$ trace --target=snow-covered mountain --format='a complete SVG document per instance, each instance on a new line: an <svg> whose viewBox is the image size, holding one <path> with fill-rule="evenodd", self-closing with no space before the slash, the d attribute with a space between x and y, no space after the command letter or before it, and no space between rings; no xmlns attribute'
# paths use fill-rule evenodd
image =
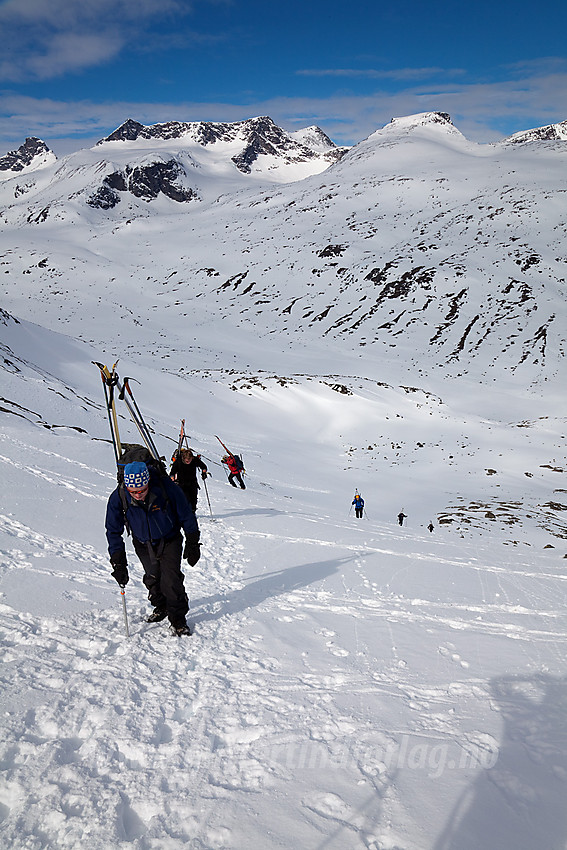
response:
<svg viewBox="0 0 567 850"><path fill-rule="evenodd" d="M566 144L556 137L482 146L467 141L442 112L396 119L325 167L317 157L298 162L289 144L257 155L245 172L233 162L251 142L243 127L169 124L147 129L127 121L119 135L62 160L4 176L0 186L0 355L3 368L0 396L0 639L3 651L0 843L15 850L39 847L232 850L321 847L360 850L531 850L565 845L565 559L567 555L564 382ZM97 361L117 360L166 459L171 456L183 417L192 446L205 457L213 476L198 494L203 557L185 576L195 633L184 645L161 624L146 624L147 601L136 556L127 542L131 579L125 592L131 638L125 638L122 600L110 573L103 530L106 500L115 483L115 464ZM226 482L217 435L244 456L247 490L234 490ZM329 150L315 127L287 136L319 153ZM123 440L140 439L119 399L118 420ZM351 501L357 489L367 501L363 520L353 518ZM117 204L92 202L106 188Z"/></svg>
<svg viewBox="0 0 567 850"><path fill-rule="evenodd" d="M9 178L15 175L25 174L43 167L52 164L56 161L56 156L47 146L43 141L35 137L28 137L22 145L15 151L11 151L0 158L0 180Z"/></svg>
<svg viewBox="0 0 567 850"><path fill-rule="evenodd" d="M554 141L563 142L567 141L567 121L549 125L542 127L520 132L509 137L503 142L509 144L524 144L532 142L536 143L541 141L550 142Z"/></svg>
<svg viewBox="0 0 567 850"><path fill-rule="evenodd" d="M141 328L158 318L173 338L182 339L188 315L201 336L220 313L234 330L296 346L348 347L365 356L403 360L419 371L421 363L443 369L446 375L469 373L491 381L494 369L521 370L526 383L558 375L565 356L565 209L567 145L560 141L536 140L534 131L511 144L479 145L467 141L443 112L396 119L347 152L340 152L316 130L304 131L299 144L265 118L230 125L169 123L148 127L129 121L90 151L82 151L21 179L14 177L0 185L7 307L17 314L20 300L33 293L30 318L41 320L44 299L61 298L60 321L71 323L82 338L96 340L101 306L109 297L117 307L105 323L119 339L122 315L131 309L131 290L143 292L142 308L131 313Z"/></svg>
<svg viewBox="0 0 567 850"><path fill-rule="evenodd" d="M208 184L213 177L213 193L219 191L214 178L225 177L227 190L238 188L255 180L272 182L293 181L321 171L340 158L345 149L336 147L319 128L314 127L288 134L266 116L230 124L206 122L172 122L147 126L129 119L90 151L82 151L55 164L55 157L40 140L29 139L17 152L7 154L0 162L0 181L19 174L24 163L27 171L49 165L55 166L46 173L38 176L37 182L17 183L8 187L6 196L26 194L33 198L47 186L59 198L79 196L83 202L96 209L108 210L118 205L123 198L135 198L148 202L162 196L179 203L208 197Z"/></svg>

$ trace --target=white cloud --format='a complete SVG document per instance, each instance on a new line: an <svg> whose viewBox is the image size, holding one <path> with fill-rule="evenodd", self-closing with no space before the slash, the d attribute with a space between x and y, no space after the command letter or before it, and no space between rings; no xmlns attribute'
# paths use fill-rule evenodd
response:
<svg viewBox="0 0 567 850"><path fill-rule="evenodd" d="M0 152L19 146L27 135L36 135L45 140L77 137L76 147L82 147L107 135L129 117L147 124L176 120L187 121L238 121L258 115L270 115L276 123L291 130L317 123L337 144L352 144L366 137L395 117L426 111L441 111L450 113L456 126L470 139L482 142L492 141L517 131L567 120L567 72L489 83L441 87L414 86L395 93L378 91L371 95L357 96L351 94L325 98L295 98L279 97L245 103L205 102L152 103L123 101L110 103L85 101L65 102L6 94L0 95L0 116L5 116L0 130Z"/></svg>
<svg viewBox="0 0 567 850"><path fill-rule="evenodd" d="M2 58L0 62L0 79L14 82L53 78L71 72L98 65L116 56L127 43L134 41L156 16L179 15L187 13L192 7L182 0L6 0L0 7L0 29L2 33Z"/></svg>
<svg viewBox="0 0 567 850"><path fill-rule="evenodd" d="M411 67L395 69L383 70L375 69L302 69L295 72L299 76L322 77L337 77L395 80L401 80L424 79L441 76L461 76L466 72L462 69L446 69L438 67L428 67L418 68Z"/></svg>
<svg viewBox="0 0 567 850"><path fill-rule="evenodd" d="M125 41L117 33L105 33L98 35L93 34L63 33L55 36L46 49L44 54L30 57L28 63L29 70L39 78L53 77L68 71L74 71L100 64L110 59L119 52Z"/></svg>

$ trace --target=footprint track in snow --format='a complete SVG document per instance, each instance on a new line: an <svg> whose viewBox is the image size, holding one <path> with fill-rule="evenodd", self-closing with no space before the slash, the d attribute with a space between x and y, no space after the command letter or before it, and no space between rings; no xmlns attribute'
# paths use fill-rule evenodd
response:
<svg viewBox="0 0 567 850"><path fill-rule="evenodd" d="M440 646L438 650L439 654L455 663L458 663L462 668L467 669L471 666L468 661L462 659L460 655L456 650L456 647L453 643L447 642Z"/></svg>

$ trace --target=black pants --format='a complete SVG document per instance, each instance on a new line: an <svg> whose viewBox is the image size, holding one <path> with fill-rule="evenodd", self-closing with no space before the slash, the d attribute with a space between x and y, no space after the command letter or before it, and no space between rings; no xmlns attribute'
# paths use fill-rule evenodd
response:
<svg viewBox="0 0 567 850"><path fill-rule="evenodd" d="M143 543L134 538L132 543L144 569L143 581L148 591L149 602L156 608L166 610L169 620L174 625L185 622L185 618L189 608L187 595L184 586L184 575L181 569L181 560L183 545L183 536L179 533L172 540L160 542L154 546Z"/></svg>
<svg viewBox="0 0 567 850"><path fill-rule="evenodd" d="M355 508L355 513L357 518L362 518L363 516L363 508Z"/></svg>
<svg viewBox="0 0 567 850"><path fill-rule="evenodd" d="M235 479L239 482L241 489L245 489L245 486L242 478L240 473L239 472L237 473L233 473L229 474L228 479L231 485L235 487L236 487L236 483L235 485L234 480Z"/></svg>
<svg viewBox="0 0 567 850"><path fill-rule="evenodd" d="M194 485L182 485L181 488L187 500L192 507L194 513L196 512L198 493L199 488L197 482L195 481Z"/></svg>

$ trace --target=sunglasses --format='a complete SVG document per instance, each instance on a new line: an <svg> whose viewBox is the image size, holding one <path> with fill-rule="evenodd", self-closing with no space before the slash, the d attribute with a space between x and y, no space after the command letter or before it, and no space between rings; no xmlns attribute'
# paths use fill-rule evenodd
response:
<svg viewBox="0 0 567 850"><path fill-rule="evenodd" d="M126 488L131 495L139 495L146 492L149 488L149 485L146 485L142 487L134 488L128 487Z"/></svg>

